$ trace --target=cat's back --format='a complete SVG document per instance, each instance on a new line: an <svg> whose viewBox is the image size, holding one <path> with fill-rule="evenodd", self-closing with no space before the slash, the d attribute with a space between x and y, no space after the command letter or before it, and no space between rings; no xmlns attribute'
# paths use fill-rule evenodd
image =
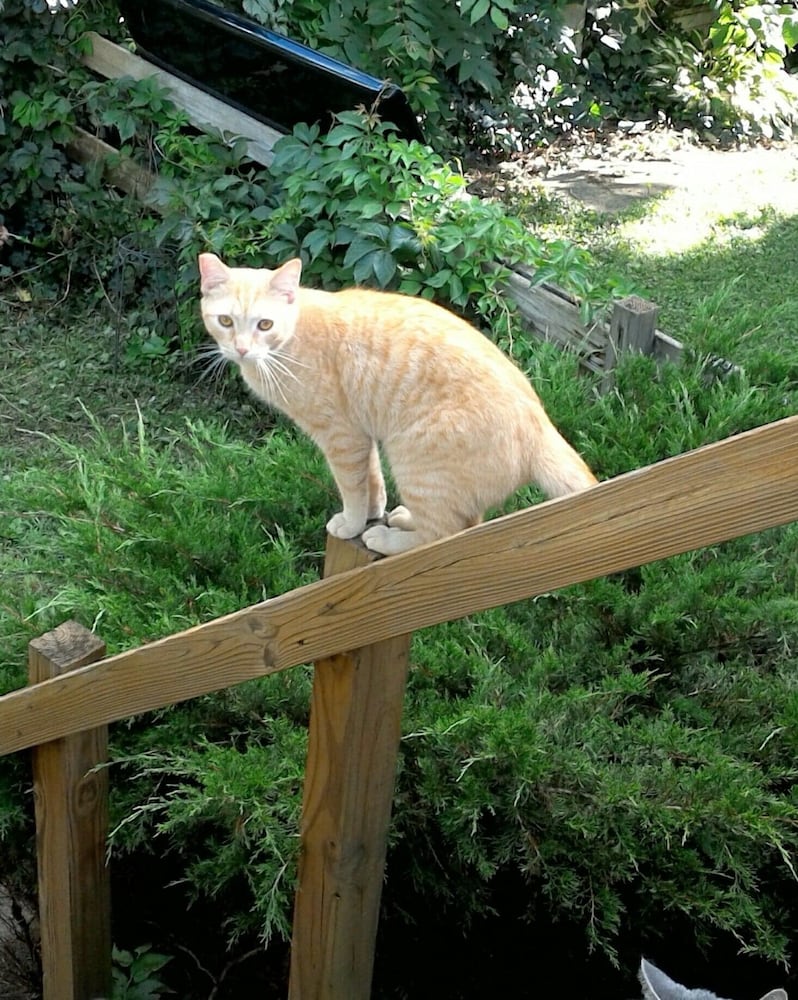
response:
<svg viewBox="0 0 798 1000"><path fill-rule="evenodd" d="M456 349L500 357L507 360L500 350L484 335L458 315L425 298L398 293L356 287L325 294L324 299L316 298L315 302L319 304L323 302L332 319L337 320L345 326L350 336L393 338L428 346L431 351L443 348Z"/></svg>
<svg viewBox="0 0 798 1000"><path fill-rule="evenodd" d="M344 343L352 350L359 348L379 365L404 367L410 365L426 376L445 370L448 381L463 379L497 379L504 383L513 383L524 392L530 389L528 381L516 366L490 339L458 315L422 297L362 288L349 288L333 293L312 293L307 300L315 322L322 322L337 343Z"/></svg>

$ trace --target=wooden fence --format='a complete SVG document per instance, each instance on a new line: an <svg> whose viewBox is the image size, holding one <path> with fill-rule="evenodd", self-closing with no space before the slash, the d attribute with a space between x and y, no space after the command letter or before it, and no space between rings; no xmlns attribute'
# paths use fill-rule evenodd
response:
<svg viewBox="0 0 798 1000"><path fill-rule="evenodd" d="M289 1000L364 1000L368 997L411 631L798 519L798 415L607 481L586 492L536 506L398 556L378 560L356 543L329 540L325 579L134 650L102 659L102 643L81 627L69 623L30 644L30 686L0 697L0 755L33 748L45 1000L89 1000L107 992L110 973L108 875L104 866L106 790L103 774L107 723L314 660L316 664L302 817L300 869L295 911Z"/></svg>

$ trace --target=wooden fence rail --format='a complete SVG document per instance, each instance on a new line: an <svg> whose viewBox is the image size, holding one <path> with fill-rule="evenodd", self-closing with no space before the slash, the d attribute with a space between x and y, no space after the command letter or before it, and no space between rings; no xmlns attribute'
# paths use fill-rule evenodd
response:
<svg viewBox="0 0 798 1000"><path fill-rule="evenodd" d="M355 543L330 541L326 579L168 638L97 662L70 662L68 674L34 669L32 686L0 697L0 754L33 747L52 775L39 833L41 905L58 897L60 881L81 869L95 879L106 836L102 821L74 822L70 808L103 749L102 727L109 722L313 660L316 664L301 835L300 877L295 915L289 1000L368 1000L409 640L413 630L798 519L798 419L797 415L616 478L582 493L501 518L408 553L376 561ZM100 872L97 900L77 890L57 912L70 928L43 938L45 968L67 970L46 977L45 1000L91 1000L96 992L69 984L90 982L89 963L105 974L92 949L107 949L110 919L104 908L87 920L87 909L100 905L104 882ZM52 634L42 648L58 660L58 635Z"/></svg>
<svg viewBox="0 0 798 1000"><path fill-rule="evenodd" d="M798 416L793 416L599 484L590 490L490 521L450 538L309 585L188 630L0 698L0 754L9 753L148 710L152 710L251 679L490 608L798 519Z"/></svg>

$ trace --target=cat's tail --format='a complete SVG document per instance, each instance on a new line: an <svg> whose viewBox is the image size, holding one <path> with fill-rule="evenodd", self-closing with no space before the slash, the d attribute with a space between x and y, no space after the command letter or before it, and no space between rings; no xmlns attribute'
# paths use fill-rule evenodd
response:
<svg viewBox="0 0 798 1000"><path fill-rule="evenodd" d="M584 460L562 436L551 423L541 429L540 444L532 458L532 477L549 498L555 498L584 490L596 485L598 481Z"/></svg>

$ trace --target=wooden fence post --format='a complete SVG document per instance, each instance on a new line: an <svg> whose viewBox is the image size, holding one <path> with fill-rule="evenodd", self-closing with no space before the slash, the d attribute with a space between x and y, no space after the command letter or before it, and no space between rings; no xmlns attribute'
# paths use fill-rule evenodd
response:
<svg viewBox="0 0 798 1000"><path fill-rule="evenodd" d="M621 353L629 351L650 355L655 352L655 338L658 315L658 306L638 296L632 295L615 303L609 329L605 357L605 373L601 388L604 393L614 385L614 369Z"/></svg>
<svg viewBox="0 0 798 1000"><path fill-rule="evenodd" d="M311 709L308 755L303 801L299 882L295 905L289 995L289 1000L369 1000L388 830L393 796L410 642L409 634L316 662ZM324 576L328 576L371 563L375 556L359 543L328 538ZM330 628L335 629L335 615L330 614Z"/></svg>
<svg viewBox="0 0 798 1000"><path fill-rule="evenodd" d="M33 765L44 1000L90 1000L111 995L110 879L105 860L107 828L108 777L105 768L94 769L107 761L107 725L36 746L33 751ZM70 621L29 643L29 681L33 685L72 671L104 657L106 644L82 626Z"/></svg>

